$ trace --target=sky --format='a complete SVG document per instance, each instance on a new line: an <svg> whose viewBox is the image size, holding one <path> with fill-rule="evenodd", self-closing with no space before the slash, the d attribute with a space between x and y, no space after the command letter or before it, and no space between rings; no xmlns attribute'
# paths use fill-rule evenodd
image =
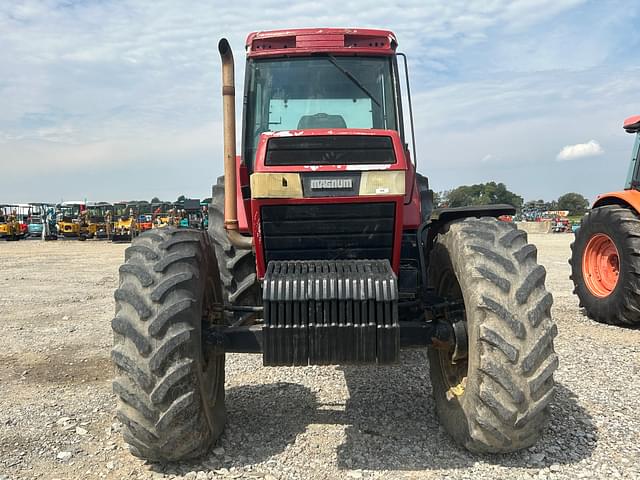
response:
<svg viewBox="0 0 640 480"><path fill-rule="evenodd" d="M244 39L249 31L301 27L370 27L394 30L401 51L408 55L416 133L418 170L429 177L432 189L439 191L478 182L499 181L528 200L551 200L571 190L593 199L596 194L623 188L634 138L622 130L623 119L640 112L640 2L564 0L434 0L383 2L329 0L309 2L133 0L0 0L0 203L86 199L90 201L161 198L173 201L180 194L198 198L209 196L216 177L222 174L222 141L220 69L217 41L227 36L235 52L237 88L240 92L244 68Z"/></svg>

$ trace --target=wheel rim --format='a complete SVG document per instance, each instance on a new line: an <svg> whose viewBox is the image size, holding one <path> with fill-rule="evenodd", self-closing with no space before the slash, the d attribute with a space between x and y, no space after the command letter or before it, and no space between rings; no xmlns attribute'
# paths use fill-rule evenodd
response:
<svg viewBox="0 0 640 480"><path fill-rule="evenodd" d="M468 358L452 361L453 350L446 351L438 350L439 366L441 370L446 389L446 395L448 400L462 396L465 391L468 373ZM448 270L441 278L437 291L439 295L449 300L462 300L463 298L460 286L452 270Z"/></svg>
<svg viewBox="0 0 640 480"><path fill-rule="evenodd" d="M612 239L607 235L602 232L591 237L585 249L582 261L583 278L586 286L590 293L599 298L604 298L610 295L615 288L618 282L620 267L620 261L618 251Z"/></svg>

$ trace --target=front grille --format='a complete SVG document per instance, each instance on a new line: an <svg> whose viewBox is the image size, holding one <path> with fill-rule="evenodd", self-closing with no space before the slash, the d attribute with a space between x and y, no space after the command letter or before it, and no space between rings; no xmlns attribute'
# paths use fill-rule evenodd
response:
<svg viewBox="0 0 640 480"><path fill-rule="evenodd" d="M268 141L265 162L266 166L319 165L326 165L381 164L392 164L396 162L391 137L382 136L355 135L334 135L330 136L312 136L274 137Z"/></svg>
<svg viewBox="0 0 640 480"><path fill-rule="evenodd" d="M392 260L393 235L395 215L395 203L345 203L339 204L273 205L263 206L261 210L263 243L266 264L272 260L327 260L350 259L385 259Z"/></svg>

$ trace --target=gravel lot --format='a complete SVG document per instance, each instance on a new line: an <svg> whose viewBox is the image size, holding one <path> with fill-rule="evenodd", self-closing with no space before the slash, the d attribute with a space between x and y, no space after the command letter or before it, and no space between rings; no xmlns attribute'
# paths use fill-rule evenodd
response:
<svg viewBox="0 0 640 480"><path fill-rule="evenodd" d="M227 386L228 425L222 439L209 456L196 463L149 465L129 455L120 437L114 416L115 400L111 392L110 327L118 268L126 246L101 242L49 241L0 242L0 321L3 336L0 361L0 479L43 478L213 478L316 479L371 478L403 479L432 478L472 479L483 478L640 478L640 331L594 324L580 313L569 279L568 259L571 235L530 235L539 250L539 259L547 269L547 287L555 297L553 312L560 331L555 345L561 361L551 422L543 439L530 450L504 456L473 455L455 446L440 428L435 416L424 351L404 351L401 367L352 367L262 368L260 356L235 354L227 356Z"/></svg>

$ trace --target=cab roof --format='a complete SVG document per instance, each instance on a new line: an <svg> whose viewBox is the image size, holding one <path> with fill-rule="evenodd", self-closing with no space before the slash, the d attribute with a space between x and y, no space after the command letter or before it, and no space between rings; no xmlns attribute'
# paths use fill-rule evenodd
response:
<svg viewBox="0 0 640 480"><path fill-rule="evenodd" d="M631 133L635 133L640 132L640 115L636 115L625 119L623 126L626 132Z"/></svg>
<svg viewBox="0 0 640 480"><path fill-rule="evenodd" d="M280 56L303 56L317 52L341 54L388 55L394 55L397 45L397 40L394 33L388 30L348 28L305 28L301 29L277 30L253 32L248 35L246 41L246 51L248 57Z"/></svg>

